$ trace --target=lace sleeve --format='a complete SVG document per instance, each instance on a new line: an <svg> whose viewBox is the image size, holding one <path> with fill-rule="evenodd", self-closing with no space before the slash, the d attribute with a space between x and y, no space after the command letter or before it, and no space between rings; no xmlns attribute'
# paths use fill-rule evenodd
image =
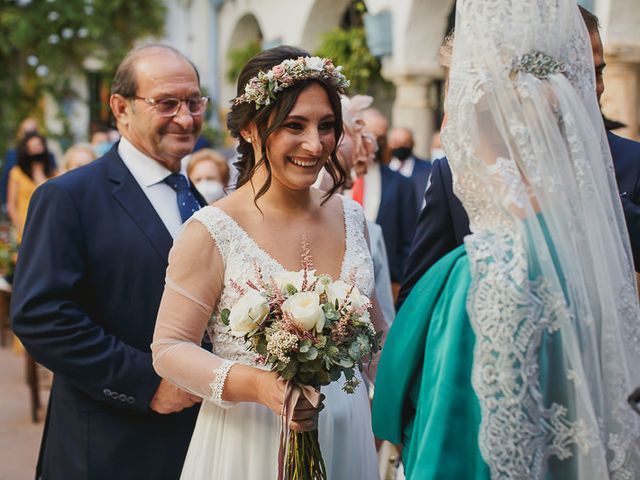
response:
<svg viewBox="0 0 640 480"><path fill-rule="evenodd" d="M222 404L222 394L225 380L232 364L209 352L201 347L202 339L212 312L222 291L224 267L222 258L208 231L200 222L193 221L188 224L170 252L165 289L160 306L152 346L154 367L159 375L193 394Z"/></svg>

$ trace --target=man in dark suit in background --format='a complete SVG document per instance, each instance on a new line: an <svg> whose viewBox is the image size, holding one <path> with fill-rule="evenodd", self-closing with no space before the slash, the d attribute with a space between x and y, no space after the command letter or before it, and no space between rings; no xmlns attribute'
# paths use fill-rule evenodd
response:
<svg viewBox="0 0 640 480"><path fill-rule="evenodd" d="M452 175L446 158L433 161L429 186L425 195L426 206L421 213L416 230L397 302L398 310L415 284L431 266L446 254L463 243L463 238L470 233L468 216L458 198L454 195L452 185ZM636 272L640 270L640 143L617 136L610 132L606 132L610 147L620 195L630 237ZM604 90L603 71L605 66L603 54L603 48L598 28L598 18L580 6L580 10L590 35L593 50L596 81L596 92L599 100ZM637 399L640 401L640 390ZM447 48L446 41L443 49Z"/></svg>
<svg viewBox="0 0 640 480"><path fill-rule="evenodd" d="M424 204L424 196L431 168L431 163L418 157L413 153L414 143L413 133L410 129L401 127L393 127L388 134L388 145L390 149L391 159L389 166L393 170L412 180L414 187L416 198L416 208L419 213Z"/></svg>
<svg viewBox="0 0 640 480"><path fill-rule="evenodd" d="M378 145L375 163L368 168L366 176L354 182L353 197L363 205L365 215L369 221L373 221L381 226L389 263L390 276L395 299L397 295L414 233L417 219L417 213L413 181L390 169L388 165L390 158L387 142L388 122L381 112L373 108L369 108L362 113L367 128L376 138Z"/></svg>
<svg viewBox="0 0 640 480"><path fill-rule="evenodd" d="M37 479L175 479L179 476L196 418L198 399L159 378L153 369L150 348L158 308L163 289L169 249L184 220L205 202L186 179L180 160L191 152L201 129L207 99L201 96L198 73L193 65L175 49L155 44L131 51L116 71L109 103L122 139L104 156L89 165L48 181L35 192L31 202L15 277L12 305L13 329L35 360L55 372L37 470Z"/></svg>

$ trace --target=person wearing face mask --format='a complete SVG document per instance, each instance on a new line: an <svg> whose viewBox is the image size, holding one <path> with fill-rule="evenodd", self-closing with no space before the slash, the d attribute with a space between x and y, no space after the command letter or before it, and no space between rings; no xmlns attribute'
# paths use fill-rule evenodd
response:
<svg viewBox="0 0 640 480"><path fill-rule="evenodd" d="M55 175L56 171L49 159L50 157L44 137L36 132L29 132L23 138L17 147L17 164L10 170L9 175L7 195L7 208L10 219L16 230L17 241L21 243L28 208L31 197L36 188L47 180Z"/></svg>
<svg viewBox="0 0 640 480"><path fill-rule="evenodd" d="M7 213L7 193L9 178L9 173L13 167L17 164L17 146L28 133L39 132L37 121L33 118L29 117L23 120L19 125L16 137L16 147L9 149L6 153L0 176L0 202L3 213ZM54 155L49 151L49 161L53 168L56 168L56 163Z"/></svg>
<svg viewBox="0 0 640 480"><path fill-rule="evenodd" d="M424 204L424 195L431 169L431 165L429 161L420 158L413 154L414 142L413 132L410 129L402 127L395 127L390 130L388 137L388 142L392 158L389 165L390 168L411 179L414 184L416 197L416 204L419 212Z"/></svg>
<svg viewBox="0 0 640 480"><path fill-rule="evenodd" d="M230 174L228 165L226 159L220 154L214 150L205 148L197 151L192 155L187 168L187 172L189 177L197 189L209 204L213 203L226 195L225 189L228 185Z"/></svg>

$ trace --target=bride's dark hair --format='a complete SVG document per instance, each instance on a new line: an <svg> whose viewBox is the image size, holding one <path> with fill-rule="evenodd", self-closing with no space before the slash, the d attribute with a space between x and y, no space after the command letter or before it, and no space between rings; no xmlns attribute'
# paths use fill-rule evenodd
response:
<svg viewBox="0 0 640 480"><path fill-rule="evenodd" d="M236 187L240 187L249 181L257 169L264 164L268 173L266 181L255 194L255 200L261 197L270 188L272 176L270 163L267 157L266 145L268 137L280 127L291 111L300 93L313 82L318 83L326 92L335 117L334 132L336 143L325 166L333 181L333 186L325 195L323 203L345 184L346 172L337 159L336 151L343 132L342 114L340 96L335 86L320 77L300 81L276 94L276 98L268 105L262 105L256 111L256 104L252 102L232 105L227 117L227 127L231 135L239 141L237 149L239 159L235 164L239 173ZM237 86L237 95L243 95L247 83L261 71L266 72L285 60L311 56L306 50L290 46L281 46L263 51L249 60L240 73ZM241 133L251 122L255 122L261 143L261 158L256 162L252 145L243 138Z"/></svg>

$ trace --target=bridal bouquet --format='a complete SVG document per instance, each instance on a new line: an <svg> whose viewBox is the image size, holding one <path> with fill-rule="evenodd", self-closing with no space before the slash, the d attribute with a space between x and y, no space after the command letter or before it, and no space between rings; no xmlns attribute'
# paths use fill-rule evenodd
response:
<svg viewBox="0 0 640 480"><path fill-rule="evenodd" d="M297 432L289 429L289 422L299 395L303 394L316 406L319 401L319 387L339 380L343 374L346 379L342 388L347 393L353 393L359 384L354 370L362 365L362 361L379 350L380 334L376 333L369 316L370 300L358 290L353 281L345 282L323 275L315 275L308 245L303 239L302 270L295 272L287 272L265 279L260 268L254 265L256 282L247 281L246 287L233 283L240 297L231 310L226 309L221 312L221 322L229 326L232 334L246 339L250 349L256 353L262 362L288 381L279 456L279 478L294 479L326 479L326 471L319 446L317 430L310 432Z"/></svg>

